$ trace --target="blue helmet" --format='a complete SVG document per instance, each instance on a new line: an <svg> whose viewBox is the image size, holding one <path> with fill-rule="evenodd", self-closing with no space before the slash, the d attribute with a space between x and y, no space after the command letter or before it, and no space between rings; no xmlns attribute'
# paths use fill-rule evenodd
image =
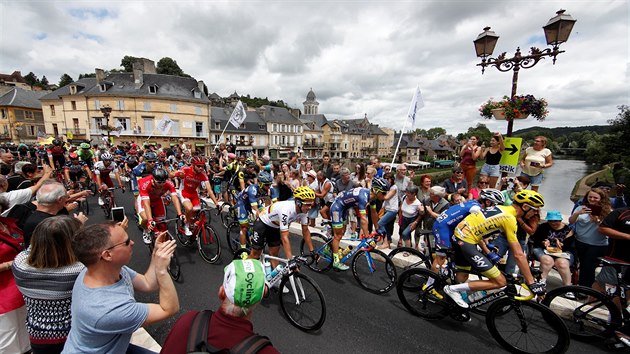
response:
<svg viewBox="0 0 630 354"><path fill-rule="evenodd" d="M273 179L270 173L266 171L261 171L258 175L258 182L262 184L271 184L273 181Z"/></svg>

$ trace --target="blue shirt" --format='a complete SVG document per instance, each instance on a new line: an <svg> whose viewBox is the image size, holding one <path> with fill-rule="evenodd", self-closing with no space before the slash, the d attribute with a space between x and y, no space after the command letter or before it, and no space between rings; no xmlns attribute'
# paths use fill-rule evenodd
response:
<svg viewBox="0 0 630 354"><path fill-rule="evenodd" d="M437 242L444 247L450 247L450 239L457 225L467 216L472 213L481 211L481 205L475 200L470 200L451 206L440 214L434 223L432 230Z"/></svg>

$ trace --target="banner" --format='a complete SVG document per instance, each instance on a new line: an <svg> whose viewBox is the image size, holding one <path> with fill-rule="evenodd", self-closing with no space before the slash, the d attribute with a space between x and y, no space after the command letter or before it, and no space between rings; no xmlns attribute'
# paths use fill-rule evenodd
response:
<svg viewBox="0 0 630 354"><path fill-rule="evenodd" d="M419 87L418 85L413 96L410 106L407 117L407 122L410 126L411 129L413 129L418 111L420 109L425 106L424 104Z"/></svg>
<svg viewBox="0 0 630 354"><path fill-rule="evenodd" d="M234 127L239 128L240 126L244 121L246 117L246 111L241 101L239 100L234 109L230 117L229 121Z"/></svg>
<svg viewBox="0 0 630 354"><path fill-rule="evenodd" d="M169 134L170 130L171 130L174 123L169 117L165 115L158 123L157 127L156 128L162 135L166 135Z"/></svg>

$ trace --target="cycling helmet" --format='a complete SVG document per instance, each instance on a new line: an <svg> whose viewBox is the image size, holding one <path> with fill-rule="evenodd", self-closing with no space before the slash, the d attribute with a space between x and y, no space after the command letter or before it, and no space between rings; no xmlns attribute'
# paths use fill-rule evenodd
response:
<svg viewBox="0 0 630 354"><path fill-rule="evenodd" d="M130 156L126 161L129 167L133 167L137 166L138 162L137 157L135 156Z"/></svg>
<svg viewBox="0 0 630 354"><path fill-rule="evenodd" d="M157 159L157 155L156 153L151 151L147 151L144 155L144 159L147 161L156 161Z"/></svg>
<svg viewBox="0 0 630 354"><path fill-rule="evenodd" d="M52 140L54 141L52 142L54 146L60 146L64 143L60 140L58 139L54 139L56 140Z"/></svg>
<svg viewBox="0 0 630 354"><path fill-rule="evenodd" d="M534 208L539 208L544 207L545 204L542 195L535 191L531 190L522 190L514 195L513 200L515 203L522 204L527 204Z"/></svg>
<svg viewBox="0 0 630 354"><path fill-rule="evenodd" d="M133 149L130 149L128 153L130 155L137 155L137 150Z"/></svg>
<svg viewBox="0 0 630 354"><path fill-rule="evenodd" d="M104 161L111 161L113 160L113 156L108 152L105 152L100 155L100 159Z"/></svg>
<svg viewBox="0 0 630 354"><path fill-rule="evenodd" d="M506 202L505 201L503 194L498 190L496 189L488 188L482 190L479 195L479 199L482 200L488 200L495 204L496 205L502 205Z"/></svg>
<svg viewBox="0 0 630 354"><path fill-rule="evenodd" d="M192 165L201 166L205 166L206 163L205 158L204 158L200 156L196 156L191 159L191 163Z"/></svg>
<svg viewBox="0 0 630 354"><path fill-rule="evenodd" d="M386 179L379 177L373 179L372 184L372 191L377 192L375 193L381 192L385 192L389 191L390 187L390 184Z"/></svg>
<svg viewBox="0 0 630 354"><path fill-rule="evenodd" d="M270 173L265 171L261 171L258 175L258 182L262 184L271 184L273 180L273 179Z"/></svg>
<svg viewBox="0 0 630 354"><path fill-rule="evenodd" d="M316 198L313 189L307 186L300 186L293 191L293 195L296 200L302 201L309 200L313 200Z"/></svg>
<svg viewBox="0 0 630 354"><path fill-rule="evenodd" d="M256 166L256 165L255 161L251 158L247 158L245 162L245 166L248 167L252 167Z"/></svg>
<svg viewBox="0 0 630 354"><path fill-rule="evenodd" d="M236 157L237 156L233 153L228 153L228 159L235 159Z"/></svg>
<svg viewBox="0 0 630 354"><path fill-rule="evenodd" d="M69 158L75 160L73 159L77 159L79 158L78 154L74 153L70 153L69 156Z"/></svg>
<svg viewBox="0 0 630 354"><path fill-rule="evenodd" d="M156 182L161 183L165 182L168 178L168 174L167 171L157 168L159 169L154 169L152 173L153 178Z"/></svg>
<svg viewBox="0 0 630 354"><path fill-rule="evenodd" d="M90 149L91 147L89 143L84 143L86 142L82 143L81 142L80 147L82 149Z"/></svg>

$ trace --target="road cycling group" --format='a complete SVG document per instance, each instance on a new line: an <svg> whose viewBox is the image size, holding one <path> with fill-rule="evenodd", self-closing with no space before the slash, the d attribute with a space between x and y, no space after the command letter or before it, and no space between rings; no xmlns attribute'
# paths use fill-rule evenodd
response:
<svg viewBox="0 0 630 354"><path fill-rule="evenodd" d="M470 320L469 311L485 314L488 327L494 338L509 351L522 353L567 351L570 334L580 338L608 334L630 322L630 314L626 308L626 284L621 262L604 261L615 270L611 274L618 286L604 293L581 287L565 287L553 290L544 298L545 282L540 280L540 272L531 269L517 236L518 223L537 219L544 202L542 195L533 190L522 190L512 195L512 205L504 206L504 194L494 189L481 189L478 199L456 204L436 217L427 254L408 247L400 248L415 254L421 260L398 271L392 260L396 251L388 255L375 247L378 241L387 237L386 233L369 232L370 223L377 227L379 215L375 204L384 201L392 185L386 178L373 177L369 185L345 189L333 195L329 188L310 188L328 183L323 173L305 172L308 182L292 185L288 194L281 190L290 184L277 179L284 174L271 166L268 156L247 158L223 151L209 161L201 155L184 151L181 155L167 152L146 145L144 152L134 145L106 150L83 143L76 147L66 147L61 140L55 140L49 148L42 147L25 156L38 164L48 163L58 169L57 178L70 189L91 189L99 194L99 202L108 217L115 206L113 178L123 192L128 188L133 191L139 227L143 229L143 241L150 247L159 232L168 233L168 222L177 221L176 236L184 246L196 243L203 259L213 264L219 260L221 240L210 223L210 201L215 205L226 229L227 242L235 257L258 259L263 261L269 282L277 287L283 311L292 324L304 330L320 329L325 319L326 305L320 288L311 278L297 271L301 263L318 273L333 268L341 272L350 269L344 262L352 257L352 273L362 287L374 293L385 293L396 285L398 297L411 313L431 320L448 316L461 321ZM496 265L500 259L495 243L506 245L519 268L521 276L503 273ZM294 256L289 239L289 226L294 220L300 224L303 238L299 256ZM311 232L314 203L322 206L326 233ZM344 240L352 246L342 247L349 214L356 217L360 236ZM169 270L176 280L180 276L176 254ZM172 204L178 218L167 219L167 204ZM537 295L549 308L531 300ZM286 258L279 258L281 246ZM471 274L479 279L468 281ZM268 246L269 256L262 252Z"/></svg>

